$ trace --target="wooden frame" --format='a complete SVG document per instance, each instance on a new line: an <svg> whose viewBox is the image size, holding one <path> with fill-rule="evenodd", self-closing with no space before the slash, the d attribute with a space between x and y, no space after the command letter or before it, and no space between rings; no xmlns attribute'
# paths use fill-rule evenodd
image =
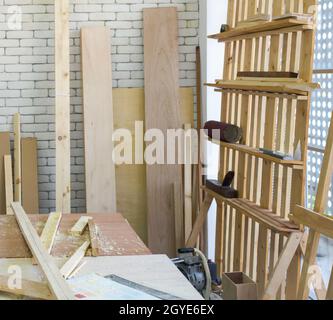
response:
<svg viewBox="0 0 333 320"><path fill-rule="evenodd" d="M229 171L236 171L234 187L239 191L242 205L234 201L218 198L216 258L220 272L243 271L258 283L259 297L272 296L277 299L296 299L299 281L301 252L296 242L292 241L293 231L288 236L262 216L258 217L253 210L249 213L243 206L244 198L256 207L256 212L272 214L279 218L287 220L290 212L298 205L304 205L304 194L306 174L308 123L312 88L317 87L312 81L312 74L315 28L315 24L288 19L262 23L245 28L235 28L238 22L246 20L258 14L269 14L273 16L280 16L289 12L303 13L316 6L316 0L273 1L239 0L229 0L228 11L228 19L229 31L211 37L218 40L226 42L223 81L213 85L222 93L222 110L221 121L241 126L244 134L239 146L221 143L219 180ZM300 78L297 82L287 81L262 81L261 86L254 89L249 79L237 79L238 71L282 71L298 73ZM290 163L264 156L257 151L260 148L282 151L293 155L299 144L301 149L301 159Z"/></svg>

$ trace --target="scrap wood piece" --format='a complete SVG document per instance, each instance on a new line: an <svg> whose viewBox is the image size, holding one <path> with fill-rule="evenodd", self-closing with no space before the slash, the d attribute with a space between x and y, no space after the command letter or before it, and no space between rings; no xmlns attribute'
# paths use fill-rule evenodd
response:
<svg viewBox="0 0 333 320"><path fill-rule="evenodd" d="M8 132L0 132L0 215L2 215L6 214L6 207L5 184L4 163L4 156L10 154L10 133Z"/></svg>
<svg viewBox="0 0 333 320"><path fill-rule="evenodd" d="M54 5L55 19L55 101L55 120L56 142L56 211L67 214L71 212L71 188L70 165L70 56L69 13L69 0L57 0Z"/></svg>
<svg viewBox="0 0 333 320"><path fill-rule="evenodd" d="M113 159L113 123L114 119L113 112L112 85L112 73L111 48L110 41L111 37L109 28L102 26L95 26L93 27L84 27L81 32L82 46L81 52L82 58L83 95L84 105L83 107L84 121L85 161L86 189L86 206L88 212L109 213L116 213L116 194L115 165Z"/></svg>
<svg viewBox="0 0 333 320"><path fill-rule="evenodd" d="M73 236L77 236L82 235L82 234L87 226L90 219L91 221L92 217L88 216L81 216L79 219L71 229L70 232Z"/></svg>
<svg viewBox="0 0 333 320"><path fill-rule="evenodd" d="M74 294L69 287L65 280L62 276L57 266L54 261L45 249L37 233L20 203L15 202L11 204L11 205L15 215L17 222L26 241L34 257L37 261L45 275L50 289L56 298L60 300L75 300Z"/></svg>
<svg viewBox="0 0 333 320"><path fill-rule="evenodd" d="M62 267L60 270L61 275L66 279L68 278L78 265L85 255L85 254L87 250L90 245L90 243L89 241L85 241L80 248L76 250L76 251L68 260Z"/></svg>
<svg viewBox="0 0 333 320"><path fill-rule="evenodd" d="M175 220L176 250L180 248L184 247L185 242L184 231L184 214L183 205L182 188L180 184L175 182L173 186L174 190L174 208Z"/></svg>
<svg viewBox="0 0 333 320"><path fill-rule="evenodd" d="M5 181L5 187L6 207L6 214L8 215L12 215L14 214L11 207L11 203L13 202L13 196L14 198L13 191L13 187L12 164L12 160L11 155L5 155L4 157L4 161Z"/></svg>
<svg viewBox="0 0 333 320"><path fill-rule="evenodd" d="M54 300L54 297L49 288L47 284L39 282L29 280L21 279L21 287L17 288L9 285L10 280L10 276L6 276L0 275L0 292L2 292L21 296L30 298L46 300Z"/></svg>
<svg viewBox="0 0 333 320"><path fill-rule="evenodd" d="M270 279L264 293L263 299L268 300L275 299L277 293L283 281L284 281L289 267L302 239L302 232L295 232L290 235L286 244L273 271Z"/></svg>
<svg viewBox="0 0 333 320"><path fill-rule="evenodd" d="M181 120L179 90L179 66L177 9L173 6L163 8L151 8L143 10L144 20L144 51L145 95L145 108L146 130L159 128L165 135L168 129L180 129L182 124ZM173 210L173 182L181 183L182 171L181 164L156 164L146 165L147 186L148 232L148 244L153 253L164 253L170 256L175 256L175 224ZM148 148L153 148L153 140L146 143ZM166 163L166 156L162 163Z"/></svg>
<svg viewBox="0 0 333 320"><path fill-rule="evenodd" d="M62 213L58 212L54 212L49 215L49 216L47 221L45 225L40 238L43 245L49 254L51 253L52 248L58 229L62 217Z"/></svg>
<svg viewBox="0 0 333 320"><path fill-rule="evenodd" d="M37 143L37 138L21 138L21 147L22 165L21 169L22 183L22 205L26 213L31 214L39 214L39 201L38 182Z"/></svg>
<svg viewBox="0 0 333 320"><path fill-rule="evenodd" d="M14 116L13 122L14 132L14 200L18 202L21 202L21 130L20 126L21 126L20 114L16 113Z"/></svg>
<svg viewBox="0 0 333 320"><path fill-rule="evenodd" d="M92 256L96 257L100 255L100 253L98 241L98 233L96 225L92 219L88 220L89 231L91 246Z"/></svg>

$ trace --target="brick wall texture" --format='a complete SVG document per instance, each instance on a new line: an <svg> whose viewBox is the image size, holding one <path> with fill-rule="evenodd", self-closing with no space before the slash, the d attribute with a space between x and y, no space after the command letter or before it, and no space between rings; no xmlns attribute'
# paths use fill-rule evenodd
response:
<svg viewBox="0 0 333 320"><path fill-rule="evenodd" d="M35 136L38 140L38 157L40 212L45 213L55 210L55 159L54 106L54 6L54 0L0 0L0 131L12 131L12 115L17 112L21 113L22 137ZM82 94L80 55L80 27L88 25L103 24L110 27L112 35L113 87L144 87L143 60L143 8L150 7L176 6L178 10L179 26L179 39L180 85L184 87L195 87L195 49L198 44L199 12L198 0L72 0L70 8L71 84L71 160L72 212L85 212L84 144L83 137ZM21 30L16 30L19 20L17 14L22 11Z"/></svg>

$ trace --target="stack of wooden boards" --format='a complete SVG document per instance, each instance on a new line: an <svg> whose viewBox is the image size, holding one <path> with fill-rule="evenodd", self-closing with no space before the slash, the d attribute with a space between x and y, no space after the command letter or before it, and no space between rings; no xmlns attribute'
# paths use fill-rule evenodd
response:
<svg viewBox="0 0 333 320"><path fill-rule="evenodd" d="M143 239L148 239L149 248L155 253L166 253L170 256L175 256L177 247L183 246L192 226L192 165L187 165L184 169L184 178L181 164L146 165L143 159L143 136L136 136L135 131L137 123L141 123L143 129L160 129L165 136L168 129L181 129L186 125L190 128L194 128L193 111L193 88L179 88L178 33L177 10L173 8L164 8L144 9L144 46L145 68L145 89L112 89L111 46L109 29L104 27L83 27L82 32L82 58L85 146L86 194L87 212L107 213L122 212ZM134 137L132 149L136 153L131 164L114 165L113 149L119 147L113 145L113 137L114 129L130 129ZM167 154L164 161L167 163Z"/></svg>
<svg viewBox="0 0 333 320"><path fill-rule="evenodd" d="M13 214L10 205L13 200L20 202L28 214L35 214L39 213L38 175L37 172L38 165L37 160L37 142L36 138L21 138L20 125L20 114L15 114L13 118L14 136L14 148L13 157L10 148L10 132L0 132L0 214Z"/></svg>

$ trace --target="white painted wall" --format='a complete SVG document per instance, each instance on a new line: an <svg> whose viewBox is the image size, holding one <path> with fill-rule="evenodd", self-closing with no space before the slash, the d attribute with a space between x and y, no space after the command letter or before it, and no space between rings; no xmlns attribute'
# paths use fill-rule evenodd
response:
<svg viewBox="0 0 333 320"><path fill-rule="evenodd" d="M202 61L202 83L211 82L221 77L223 72L224 50L224 45L214 40L207 39L207 35L219 32L222 23L226 23L227 13L227 0L200 0L200 41ZM203 122L210 120L220 120L221 108L221 94L214 92L214 89L203 86L202 90L203 108L206 112L203 112ZM207 172L208 179L216 179L218 174L219 162L219 147L208 142L206 150L208 167ZM215 233L216 207L215 202L209 213L208 222L208 255L213 260L215 251Z"/></svg>

